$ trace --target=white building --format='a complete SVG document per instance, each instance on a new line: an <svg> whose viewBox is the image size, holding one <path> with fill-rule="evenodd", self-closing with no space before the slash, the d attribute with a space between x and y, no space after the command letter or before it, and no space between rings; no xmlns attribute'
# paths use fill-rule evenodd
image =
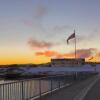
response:
<svg viewBox="0 0 100 100"><path fill-rule="evenodd" d="M84 64L85 63L85 59L81 58L73 59L75 58L69 59L66 58L62 59L51 59L51 67L69 67L80 66Z"/></svg>

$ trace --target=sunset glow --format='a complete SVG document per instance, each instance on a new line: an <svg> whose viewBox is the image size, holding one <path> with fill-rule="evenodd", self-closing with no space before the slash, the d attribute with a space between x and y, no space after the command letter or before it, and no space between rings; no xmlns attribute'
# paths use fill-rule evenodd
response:
<svg viewBox="0 0 100 100"><path fill-rule="evenodd" d="M95 0L82 0L84 1L78 0L26 0L2 0L0 3L0 13L1 11L0 18L0 63L1 65L10 64L37 64L51 62L49 61L53 58L71 58L75 57L75 50L74 39L72 39L67 45L67 38L72 34L73 34L75 28L76 38L77 58L86 58L86 61L100 62L100 44L99 46L100 40L100 2L99 0L95 2ZM94 58L90 60L89 60L92 56Z"/></svg>

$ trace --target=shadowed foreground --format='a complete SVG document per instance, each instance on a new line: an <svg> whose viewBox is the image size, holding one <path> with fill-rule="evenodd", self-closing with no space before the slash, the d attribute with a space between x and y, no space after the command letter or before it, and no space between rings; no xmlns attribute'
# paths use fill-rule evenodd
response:
<svg viewBox="0 0 100 100"><path fill-rule="evenodd" d="M93 77L92 77L88 79L80 81L77 81L70 86L62 89L58 91L55 91L54 93L43 96L40 98L36 100L73 100L82 90L90 85L90 83L92 83L96 78L96 76L95 76ZM99 100L97 99L85 99L88 100ZM99 82L100 84L100 81Z"/></svg>
<svg viewBox="0 0 100 100"><path fill-rule="evenodd" d="M87 94L83 100L100 100L100 79L91 89Z"/></svg>

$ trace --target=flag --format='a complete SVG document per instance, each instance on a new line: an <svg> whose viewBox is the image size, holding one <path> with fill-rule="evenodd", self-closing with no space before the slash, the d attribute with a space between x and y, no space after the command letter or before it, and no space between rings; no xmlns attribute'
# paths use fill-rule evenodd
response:
<svg viewBox="0 0 100 100"><path fill-rule="evenodd" d="M89 60L91 60L95 57L91 56L93 57L89 58Z"/></svg>
<svg viewBox="0 0 100 100"><path fill-rule="evenodd" d="M74 33L69 36L67 40L67 45L69 42L69 40L75 38L75 30Z"/></svg>

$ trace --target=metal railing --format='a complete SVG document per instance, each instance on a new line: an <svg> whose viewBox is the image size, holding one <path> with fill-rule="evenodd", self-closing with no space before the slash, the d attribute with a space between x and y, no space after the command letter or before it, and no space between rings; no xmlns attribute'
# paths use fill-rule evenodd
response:
<svg viewBox="0 0 100 100"><path fill-rule="evenodd" d="M63 87L68 86L76 79L75 76L75 74L70 75L58 76L52 77L38 78L34 79L20 80L8 83L0 84L0 100L29 100L33 98L35 98L33 99L39 98L43 95L48 94L46 93L51 93L51 95L53 91L58 90ZM83 79L83 76L89 77L89 75L87 74L83 75L85 74L80 74L82 75L79 74L81 73L77 74L77 79L81 79L81 77L79 76L82 76Z"/></svg>

